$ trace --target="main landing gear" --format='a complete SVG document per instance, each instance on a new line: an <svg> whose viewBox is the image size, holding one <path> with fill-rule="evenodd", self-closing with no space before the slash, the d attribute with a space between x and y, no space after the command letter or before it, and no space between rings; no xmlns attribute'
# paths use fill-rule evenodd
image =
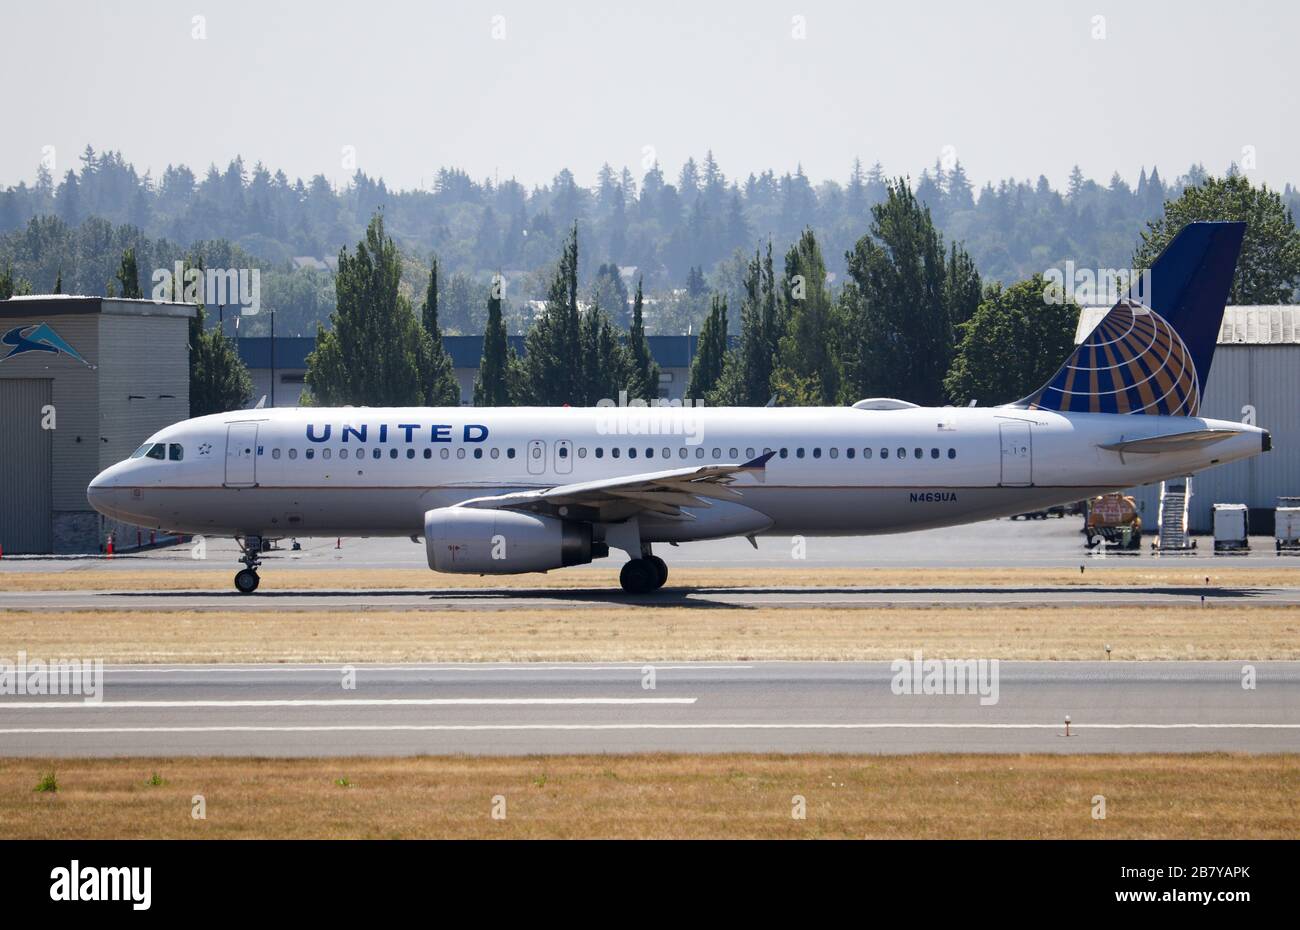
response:
<svg viewBox="0 0 1300 930"><path fill-rule="evenodd" d="M257 589L260 579L256 569L261 563L260 556L263 546L262 536L249 536L241 538L235 537L241 548L241 556L239 561L246 566L235 575L234 583L237 590L243 594L251 594Z"/></svg>
<svg viewBox="0 0 1300 930"><path fill-rule="evenodd" d="M626 593L635 594L649 593L663 586L668 576L668 568L663 559L653 555L648 545L643 547L641 558L632 559L625 563L620 573L620 584Z"/></svg>

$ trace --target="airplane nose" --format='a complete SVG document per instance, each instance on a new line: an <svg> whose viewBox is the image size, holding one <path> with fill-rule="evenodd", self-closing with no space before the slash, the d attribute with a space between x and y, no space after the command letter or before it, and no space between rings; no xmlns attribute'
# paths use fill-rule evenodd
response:
<svg viewBox="0 0 1300 930"><path fill-rule="evenodd" d="M87 488L87 500L95 510L107 516L116 516L111 504L115 494L115 481L106 470L95 477Z"/></svg>

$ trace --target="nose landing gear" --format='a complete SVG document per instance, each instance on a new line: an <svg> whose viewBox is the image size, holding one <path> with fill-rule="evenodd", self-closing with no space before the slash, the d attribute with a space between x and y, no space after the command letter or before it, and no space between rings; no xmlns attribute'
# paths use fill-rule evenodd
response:
<svg viewBox="0 0 1300 930"><path fill-rule="evenodd" d="M246 566L235 575L234 583L237 590L243 594L251 594L256 590L260 582L260 578L257 572L257 567L262 563L259 557L263 544L262 536L250 536L242 538L235 537L241 548L241 556L239 561Z"/></svg>

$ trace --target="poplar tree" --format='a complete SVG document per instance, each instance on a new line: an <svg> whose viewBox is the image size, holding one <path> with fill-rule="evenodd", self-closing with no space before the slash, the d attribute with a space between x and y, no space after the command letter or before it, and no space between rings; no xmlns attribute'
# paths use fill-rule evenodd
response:
<svg viewBox="0 0 1300 930"><path fill-rule="evenodd" d="M710 309L702 328L695 356L692 362L685 396L694 400L706 399L715 391L723 372L727 350L727 306L725 298L718 294L713 294Z"/></svg>
<svg viewBox="0 0 1300 930"><path fill-rule="evenodd" d="M627 341L628 362L629 368L627 383L628 397L650 401L658 398L660 371L658 364L653 359L645 332L643 316L643 292L642 281L639 277L633 303L631 326Z"/></svg>
<svg viewBox="0 0 1300 930"><path fill-rule="evenodd" d="M376 213L368 225L365 238L350 255L346 247L340 251L336 278L336 304L328 329L318 323L315 348L308 357L306 379L311 402L324 405L415 406L426 400L421 374L421 354L428 339L408 300L400 291L401 260L393 240L385 235L382 215Z"/></svg>
<svg viewBox="0 0 1300 930"><path fill-rule="evenodd" d="M482 356L474 387L474 405L482 407L510 406L510 370L512 362L505 325L503 320L498 275L489 293L487 323L485 329Z"/></svg>
<svg viewBox="0 0 1300 930"><path fill-rule="evenodd" d="M426 338L420 341L419 361L424 403L430 406L457 406L460 401L460 388L455 376L453 363L443 341L438 319L438 263L435 255L431 263L430 278L420 316L422 333Z"/></svg>
<svg viewBox="0 0 1300 930"><path fill-rule="evenodd" d="M544 310L527 335L521 378L527 394L519 402L544 406L579 403L584 393L579 314L577 303L577 278L578 256L577 226L576 222L564 246L563 252L550 286Z"/></svg>
<svg viewBox="0 0 1300 930"><path fill-rule="evenodd" d="M124 251L116 276L121 288L121 297L132 299L141 299L143 295L140 287L135 250L133 246Z"/></svg>

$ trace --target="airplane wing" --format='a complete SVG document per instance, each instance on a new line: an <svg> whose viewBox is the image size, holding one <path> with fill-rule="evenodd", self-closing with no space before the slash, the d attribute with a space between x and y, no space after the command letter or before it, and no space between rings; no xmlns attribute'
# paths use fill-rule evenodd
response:
<svg viewBox="0 0 1300 930"><path fill-rule="evenodd" d="M1123 453L1163 453L1188 451L1238 435L1237 431L1224 429L1204 429L1124 441L1099 445L1101 449Z"/></svg>
<svg viewBox="0 0 1300 930"><path fill-rule="evenodd" d="M693 518L681 508L708 508L710 499L738 501L743 495L729 486L739 475L750 473L759 481L764 480L766 463L776 452L768 452L742 464L720 464L681 468L556 486L548 488L470 499L455 505L469 508L518 510L593 522L617 522L643 512L684 520Z"/></svg>

